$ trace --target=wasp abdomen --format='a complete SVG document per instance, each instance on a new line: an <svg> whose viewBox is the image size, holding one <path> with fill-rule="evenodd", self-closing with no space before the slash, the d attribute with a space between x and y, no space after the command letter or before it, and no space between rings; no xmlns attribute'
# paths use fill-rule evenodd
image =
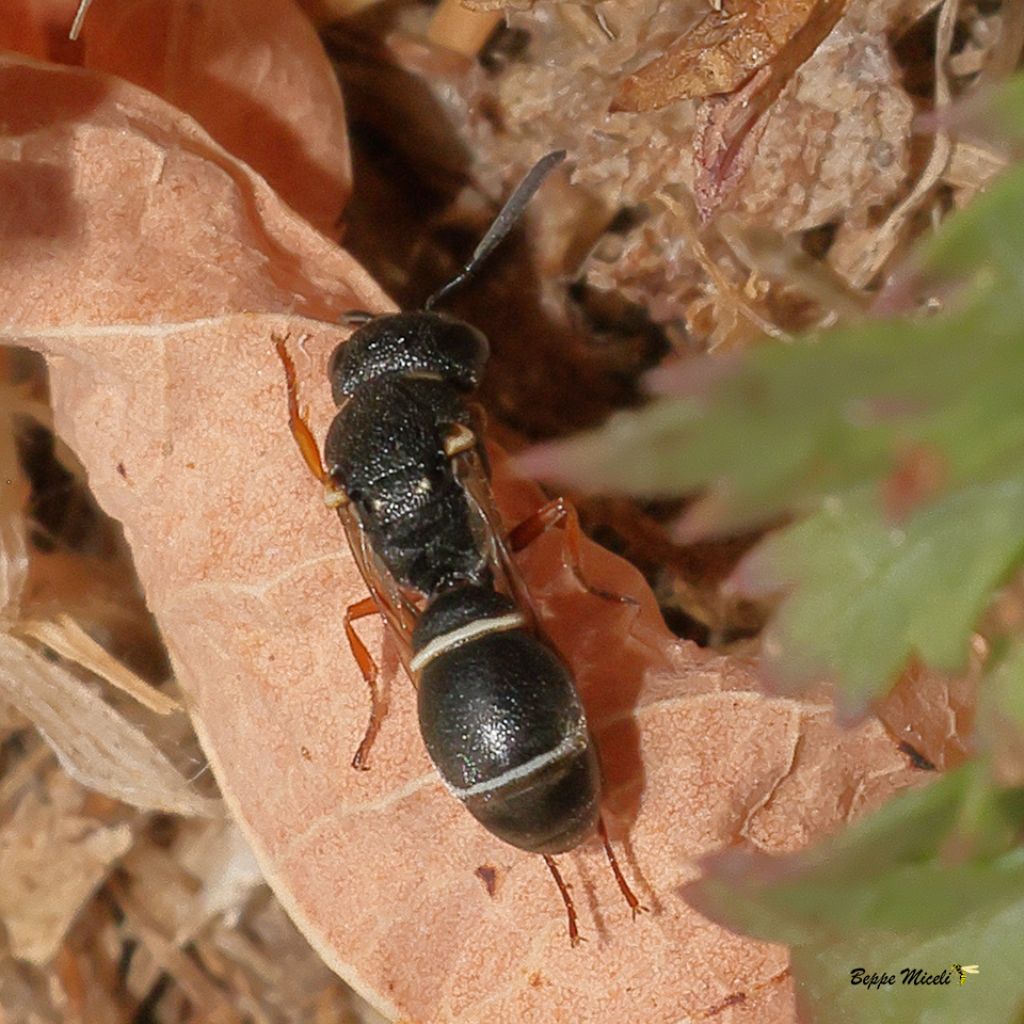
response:
<svg viewBox="0 0 1024 1024"><path fill-rule="evenodd" d="M600 792L600 772L585 715L569 673L558 658L526 628L521 614L509 598L485 587L461 587L442 593L425 612L415 633L413 668L420 673L419 712L421 731L429 753L447 787L489 831L516 847L532 852L557 853L575 847L596 825Z"/></svg>

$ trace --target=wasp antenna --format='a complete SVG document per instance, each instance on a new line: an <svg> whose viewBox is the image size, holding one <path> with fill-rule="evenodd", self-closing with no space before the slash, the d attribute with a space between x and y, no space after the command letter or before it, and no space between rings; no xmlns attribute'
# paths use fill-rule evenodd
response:
<svg viewBox="0 0 1024 1024"><path fill-rule="evenodd" d="M481 265L518 222L530 200L548 176L566 157L566 150L556 150L541 158L526 175L506 202L466 264L454 277L426 300L423 309L428 311L473 277Z"/></svg>

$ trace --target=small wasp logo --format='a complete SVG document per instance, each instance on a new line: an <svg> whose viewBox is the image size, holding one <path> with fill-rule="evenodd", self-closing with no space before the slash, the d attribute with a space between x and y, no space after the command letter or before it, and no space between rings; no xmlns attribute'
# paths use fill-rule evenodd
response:
<svg viewBox="0 0 1024 1024"><path fill-rule="evenodd" d="M964 985L968 974L979 974L979 965L967 965L963 966L954 963L950 966L958 973L960 980L960 986Z"/></svg>

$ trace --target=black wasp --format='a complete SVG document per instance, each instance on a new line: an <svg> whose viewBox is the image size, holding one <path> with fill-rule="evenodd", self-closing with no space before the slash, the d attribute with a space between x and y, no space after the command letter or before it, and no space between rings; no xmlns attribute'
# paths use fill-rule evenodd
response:
<svg viewBox="0 0 1024 1024"><path fill-rule="evenodd" d="M362 325L332 353L328 372L337 413L327 435L323 459L298 407L294 366L282 340L275 341L286 370L291 428L309 466L324 486L326 503L336 508L371 596L346 610L345 633L371 692L372 717L352 764L362 769L384 715L377 688L377 667L352 624L379 611L399 639L405 665L418 690L418 715L424 744L445 785L489 832L518 849L543 855L566 905L571 942L578 942L575 909L552 856L573 849L597 829L620 888L634 913L642 909L619 870L600 816L601 774L596 748L571 673L538 633L525 592L509 554L553 524L566 524L574 560L579 530L570 507L557 500L505 536L490 493L488 463L473 409L466 400L478 383L490 350L485 336L472 326L433 308L472 275L517 222L529 200L565 154L560 151L545 156L514 191L464 268L417 311L383 315L352 313L345 319Z"/></svg>

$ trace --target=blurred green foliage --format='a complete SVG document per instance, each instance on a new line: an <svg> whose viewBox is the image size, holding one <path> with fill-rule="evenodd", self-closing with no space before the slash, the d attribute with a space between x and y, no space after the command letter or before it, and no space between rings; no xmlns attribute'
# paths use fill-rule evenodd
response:
<svg viewBox="0 0 1024 1024"><path fill-rule="evenodd" d="M967 209L950 217L883 297L878 308L916 307L915 296L935 296L928 313L867 319L787 345L766 343L737 358L709 358L655 374L658 398L642 410L618 415L596 432L537 450L524 461L541 475L586 489L654 497L695 495L679 534L692 539L757 527L774 527L739 567L734 582L744 592L781 595L762 648L775 677L792 688L825 675L836 681L839 702L860 709L887 690L912 657L951 673L966 665L969 638L996 593L1024 561L1024 166L1013 166ZM783 859L732 850L711 861L704 879L687 888L688 899L732 928L791 945L798 996L813 1022L1024 1022L1024 791L1005 787L1024 770L1024 640L994 615L987 632L991 650L981 693L976 760L925 789L904 795L829 844ZM1024 76L968 110L1010 147L1024 140ZM938 973L954 962L981 966L963 985L900 985L902 967ZM898 977L882 991L851 983L852 969Z"/></svg>
<svg viewBox="0 0 1024 1024"><path fill-rule="evenodd" d="M982 765L974 764L949 775L927 788L902 795L836 839L804 853L775 859L762 854L728 853L711 863L709 876L687 888L686 895L700 910L736 929L791 946L798 1000L808 1020L832 1024L1017 1024L1024 1014L1024 975L1020 970L1024 930L1024 855L1018 836L1024 791L992 790ZM852 983L853 971L896 979L882 987ZM936 984L904 983L904 968L940 979ZM952 963L977 965L980 970L961 986ZM986 849L974 845L990 836L988 830L1005 835L999 846ZM987 805L979 818L977 802Z"/></svg>

